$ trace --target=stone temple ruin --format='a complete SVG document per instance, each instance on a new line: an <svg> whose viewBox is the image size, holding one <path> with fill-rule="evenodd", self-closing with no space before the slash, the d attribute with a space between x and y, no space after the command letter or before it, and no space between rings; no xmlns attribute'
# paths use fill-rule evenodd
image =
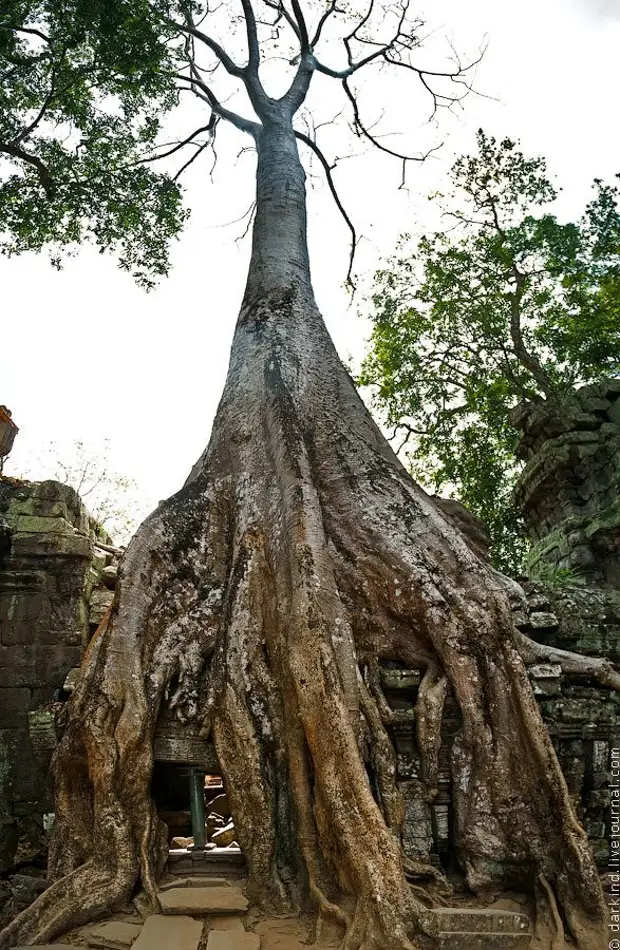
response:
<svg viewBox="0 0 620 950"><path fill-rule="evenodd" d="M84 649L114 598L118 554L98 529L75 491L55 482L23 483L4 478L0 482L0 690L0 917L9 918L43 890L47 836L54 818L50 763L63 728L63 710L75 683ZM515 603L515 626L540 642L620 662L620 380L581 388L567 407L523 406L513 416L520 431L519 452L527 461L515 492L534 539L532 563L545 582L524 582L528 606ZM600 870L607 868L610 854L610 765L612 748L620 748L620 696L582 675L564 675L558 664L538 664L528 668L534 691L556 749L575 807L590 839ZM157 726L152 795L169 829L169 864L184 873L214 859L231 875L242 873L243 864L213 745L164 709ZM381 672L385 695L393 711L391 730L397 754L398 782L407 804L402 845L410 857L428 859L448 872L455 867L450 749L460 721L456 705L448 700L444 717L438 796L430 805L419 792L421 777L413 710L421 676L418 671L386 664ZM451 501L441 506L484 557L484 531Z"/></svg>

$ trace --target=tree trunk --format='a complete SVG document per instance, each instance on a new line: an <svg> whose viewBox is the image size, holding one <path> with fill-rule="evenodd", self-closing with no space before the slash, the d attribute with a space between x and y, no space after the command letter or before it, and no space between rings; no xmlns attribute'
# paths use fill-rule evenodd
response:
<svg viewBox="0 0 620 950"><path fill-rule="evenodd" d="M536 704L515 638L505 584L474 553L405 471L367 412L333 346L312 296L306 242L304 178L291 128L276 122L259 139L257 210L249 278L211 441L182 490L158 507L139 529L123 559L115 605L89 646L56 761L57 823L49 861L54 884L0 935L0 949L22 942L45 942L129 898L139 879L156 904L156 880L163 860L160 827L149 793L156 721L165 696L182 719L198 721L212 733L249 871L249 894L264 907L312 906L344 923L346 950L406 950L437 947L435 919L416 888L408 886L400 841L403 808L395 780L395 754L385 727L389 715L375 676L380 660L396 661L425 671L417 708L418 736L428 799L433 798L443 700L451 688L463 717L452 760L459 858L473 890L507 881L534 888L557 920L559 911L579 950L599 950L604 930L604 902L588 841L572 812L565 783ZM373 797L365 766L370 747L380 800ZM438 874L430 867L416 869L430 880Z"/></svg>

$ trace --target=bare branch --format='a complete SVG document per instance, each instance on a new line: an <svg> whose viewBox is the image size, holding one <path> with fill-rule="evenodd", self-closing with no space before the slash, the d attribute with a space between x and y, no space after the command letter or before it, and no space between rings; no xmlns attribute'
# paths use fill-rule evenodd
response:
<svg viewBox="0 0 620 950"><path fill-rule="evenodd" d="M192 71L192 76L186 76L182 74L176 74L176 78L188 83L195 92L201 91L200 98L203 98L210 106L213 111L221 118L229 122L241 131L245 132L256 139L260 132L260 125L253 121L245 118L232 111L225 108L219 101L211 89L200 77L195 68Z"/></svg>
<svg viewBox="0 0 620 950"><path fill-rule="evenodd" d="M300 42L300 47L302 55L310 52L310 42L306 22L300 5L299 0L291 0L291 3L298 29L298 34Z"/></svg>
<svg viewBox="0 0 620 950"><path fill-rule="evenodd" d="M0 153L4 153L9 155L35 167L38 173L41 184L48 198L53 198L55 190L54 184L48 168L40 158L27 152L20 147L9 143L4 143L0 142Z"/></svg>
<svg viewBox="0 0 620 950"><path fill-rule="evenodd" d="M314 49L318 43L321 37L322 31L327 21L333 13L338 12L337 4L337 0L332 0L332 1L320 19L313 37L310 44L311 49Z"/></svg>
<svg viewBox="0 0 620 950"><path fill-rule="evenodd" d="M286 8L281 0L262 0L266 5L278 13L278 16L273 24L274 26L283 18L289 25L295 34L297 38L301 43L301 37L298 24L295 19Z"/></svg>
<svg viewBox="0 0 620 950"><path fill-rule="evenodd" d="M289 89L280 101L286 104L290 110L291 117L293 116L303 104L307 96L314 69L314 57L309 52L302 54L298 69Z"/></svg>
<svg viewBox="0 0 620 950"><path fill-rule="evenodd" d="M256 211L256 201L254 201L246 213L240 220L242 220L247 217L248 219L243 233L235 239L235 244L239 245L247 236L254 220Z"/></svg>
<svg viewBox="0 0 620 950"><path fill-rule="evenodd" d="M372 15L374 7L375 0L370 0L370 2L366 13L348 36L344 37L343 41L346 49L349 65L352 65L353 61L353 56L351 48L351 44L354 39L359 39L359 31L368 21Z"/></svg>
<svg viewBox="0 0 620 950"><path fill-rule="evenodd" d="M190 35L204 44L213 52L229 74L238 78L244 78L244 69L236 64L225 50L219 43L209 36L195 27L192 23L182 24L172 20L165 20L167 24L174 27L180 31Z"/></svg>
<svg viewBox="0 0 620 950"><path fill-rule="evenodd" d="M346 78L342 82L343 87L352 107L354 119L354 128L357 134L366 138L378 149L388 154L401 160L402 164L402 176L400 188L404 188L405 184L406 163L411 162L424 162L429 155L438 150L442 146L437 146L431 149L424 154L419 156L408 155L397 151L386 146L379 142L377 137L373 135L361 120L358 103L350 87Z"/></svg>
<svg viewBox="0 0 620 950"><path fill-rule="evenodd" d="M335 202L351 233L351 247L346 282L350 286L354 289L354 284L352 278L352 272L356 248L358 241L355 228L346 210L343 205L336 188L332 174L332 168L329 164L323 153L315 141L305 134L296 130L295 133L296 137L310 148L319 159L323 167L329 187Z"/></svg>
<svg viewBox="0 0 620 950"><path fill-rule="evenodd" d="M218 116L213 112L208 124L197 129L183 140L178 142L171 148L166 151L138 160L137 164L149 163L171 156L189 144L195 145L200 144L193 141L198 135L205 133L212 133L214 129Z"/></svg>
<svg viewBox="0 0 620 950"><path fill-rule="evenodd" d="M174 176L172 180L176 182L182 174L199 156L211 143L211 138L198 147L196 151L184 164Z"/></svg>
<svg viewBox="0 0 620 950"><path fill-rule="evenodd" d="M336 70L329 67L314 58L314 68L318 71L332 78L339 79L345 79L349 77L354 73L371 62L383 56L386 51L386 47L381 47L358 62L349 64L351 65L345 70Z"/></svg>
<svg viewBox="0 0 620 950"><path fill-rule="evenodd" d="M252 4L252 0L241 0L245 19L248 44L248 71L257 77L260 61L260 52L256 21L254 11Z"/></svg>
<svg viewBox="0 0 620 950"><path fill-rule="evenodd" d="M19 27L8 24L0 24L0 29L17 33L22 33L36 36L49 44L50 40L48 36L40 30L33 28Z"/></svg>

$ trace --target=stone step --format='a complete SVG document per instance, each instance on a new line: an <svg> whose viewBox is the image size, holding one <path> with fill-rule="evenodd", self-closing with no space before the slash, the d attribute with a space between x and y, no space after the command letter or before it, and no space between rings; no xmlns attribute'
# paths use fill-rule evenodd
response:
<svg viewBox="0 0 620 950"><path fill-rule="evenodd" d="M480 933L464 932L441 932L439 936L439 950L529 950L532 937L528 932L519 934L502 932L497 933L489 932Z"/></svg>
<svg viewBox="0 0 620 950"><path fill-rule="evenodd" d="M167 917L162 915L153 915L146 920L139 936L133 945L132 950L176 950L198 950L201 943L203 930L203 923L186 916Z"/></svg>
<svg viewBox="0 0 620 950"><path fill-rule="evenodd" d="M519 934L528 933L530 928L530 921L526 914L505 910L488 909L480 908L465 909L465 908L439 908L435 912L438 919L440 932L452 933L456 932L485 933L506 933Z"/></svg>
<svg viewBox="0 0 620 950"><path fill-rule="evenodd" d="M206 852L194 852L180 849L169 851L168 870L171 875L193 875L207 876L211 875L240 878L244 876L246 871L245 859L240 851L233 851L226 849L216 849Z"/></svg>
<svg viewBox="0 0 620 950"><path fill-rule="evenodd" d="M116 921L110 921L97 926L88 936L89 947L104 950L126 950L131 947L141 932L142 925Z"/></svg>
<svg viewBox="0 0 620 950"><path fill-rule="evenodd" d="M219 886L186 887L172 888L158 894L163 913L169 915L196 915L223 914L245 912L248 908L248 901L239 888L233 885Z"/></svg>
<svg viewBox="0 0 620 950"><path fill-rule="evenodd" d="M159 885L159 889L163 892L172 888L183 887L198 887L221 886L230 886L228 879L224 877L209 874L207 875L175 876L173 879Z"/></svg>
<svg viewBox="0 0 620 950"><path fill-rule="evenodd" d="M220 848L214 848L206 851L183 849L170 849L168 859L169 865L189 858L194 864L215 865L219 865L225 863L229 863L235 866L245 866L245 860L241 851L236 849Z"/></svg>

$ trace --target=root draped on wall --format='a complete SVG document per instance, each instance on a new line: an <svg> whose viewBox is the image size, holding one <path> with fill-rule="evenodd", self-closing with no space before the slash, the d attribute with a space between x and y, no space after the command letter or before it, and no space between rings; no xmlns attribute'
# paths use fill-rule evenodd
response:
<svg viewBox="0 0 620 950"><path fill-rule="evenodd" d="M392 714L380 688L379 663L390 660L424 671L415 713L424 793L432 801L436 788L442 709L450 689L463 717L452 755L458 857L473 891L516 879L536 890L540 919L571 935L580 950L598 950L604 929L603 896L586 836L574 816L562 774L532 693L523 660L541 659L550 651L513 630L508 582L480 560L422 490L408 476L374 424L335 352L313 301L293 295L244 308L237 328L228 378L209 447L180 492L159 506L136 533L121 564L116 601L88 648L56 760L56 824L50 856L51 886L2 933L0 947L47 941L129 899L140 881L157 907L157 878L165 858L165 840L149 793L156 722L164 699L183 721L198 721L215 742L248 868L250 896L268 910L312 907L345 925L345 950L400 950L436 947L436 923L430 907L446 890L436 869L406 862L399 841L405 811L396 783L395 754L387 729ZM554 652L552 658L577 669L585 666L610 687L619 683L607 663ZM377 779L377 801L367 778L369 762Z"/></svg>

